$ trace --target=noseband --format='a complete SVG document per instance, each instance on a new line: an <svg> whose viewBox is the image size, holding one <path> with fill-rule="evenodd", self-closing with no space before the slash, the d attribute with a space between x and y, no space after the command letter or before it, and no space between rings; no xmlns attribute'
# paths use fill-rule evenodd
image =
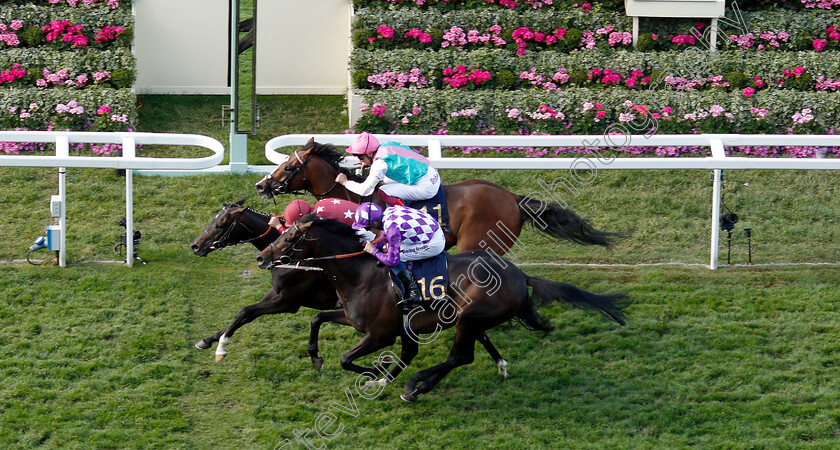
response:
<svg viewBox="0 0 840 450"><path fill-rule="evenodd" d="M263 180L271 179L278 185L274 188L271 191L273 195L282 194L308 195L308 193L297 191L288 191L290 183L302 170L311 158L312 154L310 154L304 161L300 157L296 150L293 154L301 164L292 170L286 178L285 180L281 180L274 175L274 171L268 173L264 176ZM303 180L306 181L306 176L304 171L303 176Z"/></svg>

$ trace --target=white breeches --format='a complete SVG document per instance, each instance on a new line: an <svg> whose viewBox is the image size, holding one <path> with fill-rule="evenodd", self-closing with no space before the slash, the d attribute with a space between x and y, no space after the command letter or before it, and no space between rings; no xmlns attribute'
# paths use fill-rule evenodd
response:
<svg viewBox="0 0 840 450"><path fill-rule="evenodd" d="M435 168L429 166L428 171L425 175L419 178L415 184L411 185L403 184L386 177L383 185L379 187L385 194L405 200L409 201L429 199L436 195L440 187L441 182L439 174Z"/></svg>
<svg viewBox="0 0 840 450"><path fill-rule="evenodd" d="M445 237L442 229L438 229L435 233L430 241L425 243L413 244L406 241L402 241L400 247L400 260L403 262L420 260L436 256L445 250Z"/></svg>

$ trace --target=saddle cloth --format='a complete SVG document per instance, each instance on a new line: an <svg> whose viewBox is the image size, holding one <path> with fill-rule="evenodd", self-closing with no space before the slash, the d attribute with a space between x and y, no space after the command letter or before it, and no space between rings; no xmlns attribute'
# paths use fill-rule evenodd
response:
<svg viewBox="0 0 840 450"><path fill-rule="evenodd" d="M434 217L443 229L445 234L450 234L448 210L443 185L441 184L436 195L429 199L423 200L416 200L408 202L407 206L416 209L424 211Z"/></svg>
<svg viewBox="0 0 840 450"><path fill-rule="evenodd" d="M447 299L447 289L449 280L448 276L447 253L443 252L434 257L422 260L405 262L406 267L411 271L417 281L419 287L424 301L441 301ZM405 288L392 269L390 272L392 280L400 292L405 292Z"/></svg>

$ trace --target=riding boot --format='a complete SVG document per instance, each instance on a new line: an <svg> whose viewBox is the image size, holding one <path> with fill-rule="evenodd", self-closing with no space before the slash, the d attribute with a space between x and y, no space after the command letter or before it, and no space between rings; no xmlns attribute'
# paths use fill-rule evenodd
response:
<svg viewBox="0 0 840 450"><path fill-rule="evenodd" d="M396 274L398 278L403 284L405 292L407 293L401 301L397 303L397 306L401 306L405 312L412 310L411 309L423 301L421 295L418 283L412 273L406 268Z"/></svg>

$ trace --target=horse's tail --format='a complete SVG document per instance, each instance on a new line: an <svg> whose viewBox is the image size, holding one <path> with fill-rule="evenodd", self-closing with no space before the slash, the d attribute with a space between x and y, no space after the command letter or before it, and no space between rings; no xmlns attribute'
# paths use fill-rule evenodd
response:
<svg viewBox="0 0 840 450"><path fill-rule="evenodd" d="M538 300L544 305L559 299L569 303L573 306L597 310L602 314L622 325L626 324L623 309L630 305L627 296L621 293L597 294L580 289L570 284L550 281L532 277L527 277L527 285L532 287L532 299ZM524 317L519 317L529 325L534 326Z"/></svg>
<svg viewBox="0 0 840 450"><path fill-rule="evenodd" d="M582 244L593 245L599 245L609 248L613 247L612 237L626 237L629 233L615 232L608 232L595 229L588 222L571 211L555 203L550 203L526 196L516 195L523 224L530 221L539 233L559 239L563 239Z"/></svg>

